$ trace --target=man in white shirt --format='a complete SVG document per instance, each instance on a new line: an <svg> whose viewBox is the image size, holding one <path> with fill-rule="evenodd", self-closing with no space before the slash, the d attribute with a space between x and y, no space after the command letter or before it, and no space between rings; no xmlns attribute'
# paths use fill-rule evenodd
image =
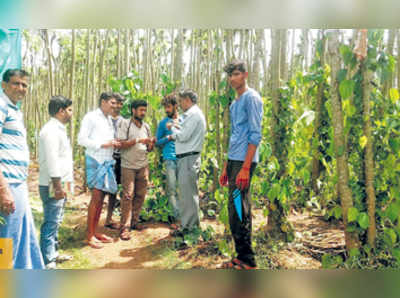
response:
<svg viewBox="0 0 400 298"><path fill-rule="evenodd" d="M72 101L62 96L56 96L51 98L48 106L48 110L51 117L49 121L44 125L40 132L39 139L39 192L43 203L44 219L41 227L40 240L41 251L47 269L56 269L56 262L60 262L70 260L71 256L59 255L57 251L58 247L58 230L63 218L64 210L64 206L67 198L67 194L72 192L73 172L73 168L72 149L67 134L65 125L71 120L72 114Z"/></svg>
<svg viewBox="0 0 400 298"><path fill-rule="evenodd" d="M114 149L120 147L120 143L115 139L113 125L110 116L116 103L115 96L111 93L105 92L100 95L99 104L99 108L86 114L83 119L78 137L78 143L82 146L86 147L86 174L88 187L92 190L92 195L88 210L88 223L87 240L89 245L93 248L103 248L102 243L110 243L114 240L102 233L95 233L99 222L104 199L106 193L113 194L117 192L117 186L114 168L115 161L113 158Z"/></svg>

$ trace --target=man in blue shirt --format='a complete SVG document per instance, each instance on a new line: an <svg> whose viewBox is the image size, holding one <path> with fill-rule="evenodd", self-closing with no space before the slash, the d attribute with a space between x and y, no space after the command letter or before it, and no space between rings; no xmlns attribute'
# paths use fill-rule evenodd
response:
<svg viewBox="0 0 400 298"><path fill-rule="evenodd" d="M178 119L178 110L177 99L175 94L170 94L163 98L162 103L166 112L167 116L159 123L156 134L156 146L162 147L162 155L166 171L166 178L167 180L166 191L169 201L172 206L174 214L174 222L178 219L179 213L178 205L177 200L177 163L175 149L175 142L172 138L172 131L166 128L166 124L175 120ZM176 224L172 223L171 227L175 229L177 228Z"/></svg>
<svg viewBox="0 0 400 298"><path fill-rule="evenodd" d="M256 268L255 255L251 245L252 221L251 209L250 186L252 176L259 158L259 153L258 146L262 138L261 131L261 122L263 114L263 104L260 96L257 91L248 87L246 82L248 75L244 61L235 60L223 68L228 76L228 81L237 94L237 97L230 106L231 134L229 143L228 160L225 164L220 179L221 186L225 186L229 185L229 199L228 204L230 228L234 239L237 257L229 262L223 264L221 268L252 269ZM240 192L241 201L242 219L239 215L234 203L234 195Z"/></svg>

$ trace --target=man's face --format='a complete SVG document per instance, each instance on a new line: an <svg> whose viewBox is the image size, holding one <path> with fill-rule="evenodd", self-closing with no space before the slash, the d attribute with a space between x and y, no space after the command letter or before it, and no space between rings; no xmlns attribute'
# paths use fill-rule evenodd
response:
<svg viewBox="0 0 400 298"><path fill-rule="evenodd" d="M248 72L242 72L238 70L234 70L228 77L228 80L230 84L235 90L245 86L247 77L248 77Z"/></svg>
<svg viewBox="0 0 400 298"><path fill-rule="evenodd" d="M190 104L191 102L190 98L186 97L179 97L179 104L182 110L185 111L189 109L190 108Z"/></svg>
<svg viewBox="0 0 400 298"><path fill-rule="evenodd" d="M60 111L62 114L63 123L67 123L71 121L72 116L73 112L72 105L70 106L65 109L61 109Z"/></svg>
<svg viewBox="0 0 400 298"><path fill-rule="evenodd" d="M147 107L143 106L139 106L141 107L137 107L136 109L132 109L132 113L133 113L135 119L142 121L145 117L147 112Z"/></svg>
<svg viewBox="0 0 400 298"><path fill-rule="evenodd" d="M112 98L107 101L105 100L102 101L101 107L103 111L106 115L111 115L116 105L116 99L114 98Z"/></svg>
<svg viewBox="0 0 400 298"><path fill-rule="evenodd" d="M173 118L173 117L175 114L177 110L177 105L168 104L164 106L165 112L169 118Z"/></svg>
<svg viewBox="0 0 400 298"><path fill-rule="evenodd" d="M121 101L117 100L114 108L113 111L112 115L115 117L121 114L120 113L120 112L123 106L123 101Z"/></svg>
<svg viewBox="0 0 400 298"><path fill-rule="evenodd" d="M19 101L23 99L26 95L28 88L28 77L26 76L22 77L16 76L12 76L9 81L10 82L2 82L2 87L5 93L11 101L15 104Z"/></svg>

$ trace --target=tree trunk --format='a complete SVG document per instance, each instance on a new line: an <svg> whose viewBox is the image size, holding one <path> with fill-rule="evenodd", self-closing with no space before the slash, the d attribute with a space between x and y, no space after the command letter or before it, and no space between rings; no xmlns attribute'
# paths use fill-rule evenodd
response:
<svg viewBox="0 0 400 298"><path fill-rule="evenodd" d="M309 57L308 59L309 53L309 29L303 29L302 32L303 45L302 48L303 62L302 67L303 71L308 69L308 63Z"/></svg>
<svg viewBox="0 0 400 298"><path fill-rule="evenodd" d="M291 33L292 33L291 47L290 62L290 79L292 79L294 77L295 73L295 65L294 61L295 53L295 47L296 33L296 29L292 29Z"/></svg>
<svg viewBox="0 0 400 298"><path fill-rule="evenodd" d="M316 95L315 116L315 120L314 131L312 141L313 154L312 167L312 178L311 180L312 188L315 194L319 194L319 189L317 181L320 175L320 154L319 145L321 137L319 132L320 130L322 117L322 109L325 102L324 94L325 88L325 82L321 81L318 86L317 97ZM326 33L322 32L322 51L320 57L320 64L322 69L324 69L325 62L326 40L325 34Z"/></svg>
<svg viewBox="0 0 400 298"><path fill-rule="evenodd" d="M108 40L110 29L107 29L105 36L104 43L100 57L99 67L98 82L98 94L99 94L104 91L103 88L104 84L103 75L103 71L105 58L108 46Z"/></svg>
<svg viewBox="0 0 400 298"><path fill-rule="evenodd" d="M256 41L254 59L253 63L253 67L251 75L249 79L249 85L257 90L260 90L260 75L261 71L260 62L263 50L262 47L262 36L264 32L262 29L257 29L256 32Z"/></svg>
<svg viewBox="0 0 400 298"><path fill-rule="evenodd" d="M287 29L280 29L280 43L281 41L280 50L280 77L284 83L285 82L286 82L288 78L287 61Z"/></svg>
<svg viewBox="0 0 400 298"><path fill-rule="evenodd" d="M70 75L70 81L69 98L72 99L73 97L74 91L74 87L75 67L75 37L76 39L75 29L72 29L72 37L71 52L72 58L71 56ZM75 142L74 137L74 117L72 117L70 123L69 127L69 131L71 143L72 148L74 149Z"/></svg>
<svg viewBox="0 0 400 298"><path fill-rule="evenodd" d="M334 128L334 134L335 150L340 200L341 198L341 203L345 233L346 250L349 252L352 248L359 248L359 241L357 233L347 231L348 223L348 211L353 205L352 192L349 186L349 172L347 154L345 147L345 143L343 123L343 118L342 103L339 94L339 84L337 77L341 64L339 50L339 30L335 30L328 38L328 50L330 58L331 68L331 85L330 96L332 111L332 121Z"/></svg>
<svg viewBox="0 0 400 298"><path fill-rule="evenodd" d="M373 73L368 69L365 59L361 61L360 67L362 79L363 114L364 136L368 139L364 151L364 163L366 191L369 221L368 232L368 242L371 247L375 247L376 231L376 221L375 217L376 209L375 205L376 201L374 182L375 179L374 172L373 138L371 132L370 104L371 86L370 82L372 79ZM367 32L363 32L362 38L364 39L366 45Z"/></svg>
<svg viewBox="0 0 400 298"><path fill-rule="evenodd" d="M279 62L280 58L280 53L279 49L280 43L280 38L279 29L271 29L271 42L272 46L271 57L271 89L272 112L271 123L271 146L273 156L278 156L277 147L278 137L277 132L277 128L278 124L277 120L279 116L280 105L279 98L280 76Z"/></svg>
<svg viewBox="0 0 400 298"><path fill-rule="evenodd" d="M42 29L45 46L47 54L49 71L48 73L49 75L49 98L54 95L54 91L53 72L53 68L51 56L52 56L51 51L51 49L49 41L48 29Z"/></svg>
<svg viewBox="0 0 400 298"><path fill-rule="evenodd" d="M383 84L383 94L385 98L388 98L389 96L389 91L391 87L392 89L393 83L393 79L394 75L391 71ZM387 54L391 56L393 56L394 45L396 29L390 29L389 32L387 48Z"/></svg>
<svg viewBox="0 0 400 298"><path fill-rule="evenodd" d="M120 29L117 29L117 58L116 60L117 64L117 68L116 77L119 78L121 77L121 59L120 50L121 38L121 34Z"/></svg>
<svg viewBox="0 0 400 298"><path fill-rule="evenodd" d="M94 35L93 51L92 78L91 76L92 84L92 90L91 94L92 98L91 109L95 107L96 105L97 96L96 95L95 79L96 67L96 56L97 52L98 30L95 30Z"/></svg>
<svg viewBox="0 0 400 298"><path fill-rule="evenodd" d="M125 42L124 49L124 64L123 62L124 68L123 67L124 72L123 75L125 76L130 71L130 67L129 50L129 29L125 29L124 32L124 44Z"/></svg>
<svg viewBox="0 0 400 298"><path fill-rule="evenodd" d="M182 76L183 66L183 29L178 29L178 34L176 38L177 39L177 43L174 60L174 64L173 81L178 83L179 86L183 86Z"/></svg>

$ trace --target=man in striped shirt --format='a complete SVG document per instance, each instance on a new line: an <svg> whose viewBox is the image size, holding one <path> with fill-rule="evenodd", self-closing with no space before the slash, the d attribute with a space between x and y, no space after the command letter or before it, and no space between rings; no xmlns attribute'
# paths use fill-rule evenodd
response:
<svg viewBox="0 0 400 298"><path fill-rule="evenodd" d="M5 219L5 224L0 225L0 238L11 238L13 242L13 267L20 269L43 269L44 265L43 260L35 233L35 229L31 209L29 204L27 182L29 159L29 151L26 140L26 131L23 121L23 115L17 105L26 95L28 87L28 73L22 70L16 69L9 69L4 73L3 78L2 87L4 94L0 95L0 216Z"/></svg>

